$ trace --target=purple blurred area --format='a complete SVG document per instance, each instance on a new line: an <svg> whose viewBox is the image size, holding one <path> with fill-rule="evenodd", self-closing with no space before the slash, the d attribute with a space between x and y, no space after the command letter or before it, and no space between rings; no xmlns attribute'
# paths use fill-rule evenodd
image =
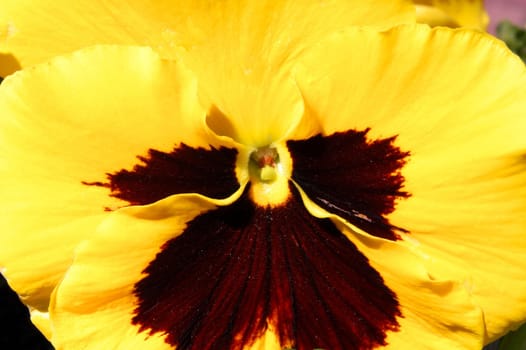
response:
<svg viewBox="0 0 526 350"><path fill-rule="evenodd" d="M484 3L490 17L490 22L489 26L488 31L494 34L496 26L500 21L504 20L508 20L517 25L522 26L526 25L526 0L485 0Z"/></svg>

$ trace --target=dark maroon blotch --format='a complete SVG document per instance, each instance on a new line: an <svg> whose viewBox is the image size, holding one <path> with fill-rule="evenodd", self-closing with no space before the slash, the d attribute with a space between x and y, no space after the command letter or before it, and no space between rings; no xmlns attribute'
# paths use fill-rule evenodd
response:
<svg viewBox="0 0 526 350"><path fill-rule="evenodd" d="M401 171L407 160L410 152L404 152L394 145L395 137L369 141L367 137L368 129L361 131L351 130L326 136L317 135L306 140L288 141L287 145L293 160L293 169L292 178L316 204L328 211L337 215L370 234L395 241L399 236L396 231L407 232L401 228L391 225L385 216L394 210L396 200L409 197L408 193L402 190L404 181Z"/></svg>
<svg viewBox="0 0 526 350"><path fill-rule="evenodd" d="M237 155L237 150L222 147L218 149L193 148L181 143L172 152L168 153L150 149L147 157L137 156L143 164L138 164L131 170L120 170L116 172L106 174L108 182L82 182L87 185L106 187L111 190L111 196L127 201L131 205L146 205L175 194L186 193L198 193L208 197L217 198L225 198L233 194L239 187L235 172L235 166Z"/></svg>
<svg viewBox="0 0 526 350"><path fill-rule="evenodd" d="M133 321L143 331L166 334L166 342L180 350L239 350L251 344L271 326L275 330L283 347L292 347L298 350L311 350L317 348L336 350L370 349L386 343L386 332L398 330L397 317L401 316L396 296L387 288L378 272L371 267L366 257L327 219L318 219L309 214L304 207L299 194L291 185L292 196L284 205L272 208L255 206L246 193L235 203L203 214L190 221L181 235L165 243L161 251L145 270L146 276L134 286L138 304Z"/></svg>

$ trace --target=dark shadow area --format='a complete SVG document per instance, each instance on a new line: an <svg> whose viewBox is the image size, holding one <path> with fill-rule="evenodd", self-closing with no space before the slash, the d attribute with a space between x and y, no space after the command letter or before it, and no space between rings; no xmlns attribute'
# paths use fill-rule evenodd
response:
<svg viewBox="0 0 526 350"><path fill-rule="evenodd" d="M0 275L0 349L11 350L53 350L54 348L40 332L31 322L28 308L21 302L17 294L11 289L2 275Z"/></svg>
<svg viewBox="0 0 526 350"><path fill-rule="evenodd" d="M16 71L21 69L20 63L18 61L13 55L9 54L4 54L0 53L0 77L4 77Z"/></svg>
<svg viewBox="0 0 526 350"><path fill-rule="evenodd" d="M230 119L220 110L214 105L209 111L206 120L208 127L215 133L220 136L227 136L237 140L237 136L235 128Z"/></svg>

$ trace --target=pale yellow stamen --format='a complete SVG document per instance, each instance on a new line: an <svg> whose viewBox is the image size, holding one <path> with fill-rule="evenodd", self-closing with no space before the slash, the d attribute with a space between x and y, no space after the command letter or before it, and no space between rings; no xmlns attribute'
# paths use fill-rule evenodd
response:
<svg viewBox="0 0 526 350"><path fill-rule="evenodd" d="M262 181L268 182L272 182L276 180L278 175L274 166L266 165L260 170L260 177Z"/></svg>

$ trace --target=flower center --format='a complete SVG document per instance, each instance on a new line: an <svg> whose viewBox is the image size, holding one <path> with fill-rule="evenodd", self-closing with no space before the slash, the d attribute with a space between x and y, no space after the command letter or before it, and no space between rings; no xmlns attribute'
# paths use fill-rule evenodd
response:
<svg viewBox="0 0 526 350"><path fill-rule="evenodd" d="M251 152L248 158L248 172L251 184L250 196L255 203L262 206L275 206L285 202L290 195L288 183L291 173L291 160L286 147L279 145L269 145L257 149Z"/></svg>
<svg viewBox="0 0 526 350"><path fill-rule="evenodd" d="M279 164L279 155L276 148L267 146L258 149L251 153L249 161L249 171L251 175L251 178L255 178L261 181L266 182L272 182L276 180L278 176L279 169L276 169L282 164Z"/></svg>

